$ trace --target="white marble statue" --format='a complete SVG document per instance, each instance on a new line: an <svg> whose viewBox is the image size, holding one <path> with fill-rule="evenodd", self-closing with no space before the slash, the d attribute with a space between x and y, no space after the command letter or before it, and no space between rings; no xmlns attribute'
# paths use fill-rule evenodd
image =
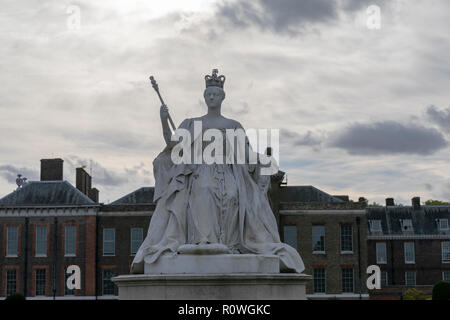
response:
<svg viewBox="0 0 450 320"><path fill-rule="evenodd" d="M131 273L144 273L144 263L154 263L162 254L173 254L185 252L201 254L203 249L207 248L212 253L275 255L279 257L281 271L301 273L304 269L303 261L295 249L280 241L276 221L267 198L267 180L271 176L260 176L258 164L221 164L220 162L211 164L192 164L188 163L174 164L171 152L178 142L171 140L172 133L169 127L167 107L163 104L160 111L164 139L167 145L154 161L155 192L154 197L156 208L152 217L147 235L134 258L131 268ZM238 129L243 127L238 121L226 118L221 113L221 106L225 96L223 85L225 80L224 76L217 77L217 70L214 70L212 76L205 76L206 86L204 96L208 111L206 115L196 118L185 119L179 127L188 130L192 135L192 146L199 138L199 134L195 134L194 125L195 121L201 121L202 131L213 128L223 132L227 129ZM207 145L211 142L202 142L202 151ZM228 150L222 156L229 157Z"/></svg>

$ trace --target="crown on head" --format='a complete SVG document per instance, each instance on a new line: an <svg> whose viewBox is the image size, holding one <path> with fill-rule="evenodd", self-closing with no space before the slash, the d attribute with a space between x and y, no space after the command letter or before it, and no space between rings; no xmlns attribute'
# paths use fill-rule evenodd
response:
<svg viewBox="0 0 450 320"><path fill-rule="evenodd" d="M218 73L218 69L213 69L212 71L212 75L206 75L205 77L206 87L214 86L219 87L223 89L223 87L225 80L225 76L223 75L217 76Z"/></svg>

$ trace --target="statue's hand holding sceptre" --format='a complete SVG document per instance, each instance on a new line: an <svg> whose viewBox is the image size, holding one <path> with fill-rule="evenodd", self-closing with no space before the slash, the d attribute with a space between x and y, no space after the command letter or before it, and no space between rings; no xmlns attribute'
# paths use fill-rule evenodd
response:
<svg viewBox="0 0 450 320"><path fill-rule="evenodd" d="M160 110L160 115L162 126L164 139L168 147L171 148L175 142L171 141L172 132L170 129L168 121L169 116L168 107L164 104L162 104Z"/></svg>
<svg viewBox="0 0 450 320"><path fill-rule="evenodd" d="M148 77L151 81L152 86L157 93L160 100L162 104L160 110L160 116L162 124L163 130L163 135L166 142L167 146L171 148L174 144L171 140L172 132L169 126L168 121L169 121L174 131L176 130L176 128L168 112L168 109L163 100L159 91L159 88L157 83L153 76Z"/></svg>

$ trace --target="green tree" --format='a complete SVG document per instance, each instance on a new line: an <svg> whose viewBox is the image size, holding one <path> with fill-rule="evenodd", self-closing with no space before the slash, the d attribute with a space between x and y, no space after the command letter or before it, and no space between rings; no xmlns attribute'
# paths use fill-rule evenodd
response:
<svg viewBox="0 0 450 320"><path fill-rule="evenodd" d="M7 296L5 300L8 301L21 301L25 300L25 298L23 294L19 293L15 292L17 293L10 294L12 295Z"/></svg>
<svg viewBox="0 0 450 320"><path fill-rule="evenodd" d="M418 290L414 288L412 288L403 293L403 299L406 300L431 300L431 296L422 291Z"/></svg>
<svg viewBox="0 0 450 320"><path fill-rule="evenodd" d="M430 200L425 201L424 205L450 205L450 202L446 202L438 200L428 199Z"/></svg>
<svg viewBox="0 0 450 320"><path fill-rule="evenodd" d="M438 281L434 286L432 292L432 296L433 300L450 300L450 282L442 281Z"/></svg>

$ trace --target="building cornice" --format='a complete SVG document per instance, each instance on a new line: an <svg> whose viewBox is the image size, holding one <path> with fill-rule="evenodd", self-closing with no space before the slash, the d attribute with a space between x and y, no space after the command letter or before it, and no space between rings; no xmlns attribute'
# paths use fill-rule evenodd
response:
<svg viewBox="0 0 450 320"><path fill-rule="evenodd" d="M365 213L367 212L363 209L359 210L341 209L343 210L281 210L279 211L280 215L295 215L314 214L314 215L321 214L328 214L333 215L342 214L363 215L367 214Z"/></svg>
<svg viewBox="0 0 450 320"><path fill-rule="evenodd" d="M373 235L367 236L367 240L396 240L415 239L450 239L450 235L449 234L445 235L428 234L417 234L415 235Z"/></svg>

